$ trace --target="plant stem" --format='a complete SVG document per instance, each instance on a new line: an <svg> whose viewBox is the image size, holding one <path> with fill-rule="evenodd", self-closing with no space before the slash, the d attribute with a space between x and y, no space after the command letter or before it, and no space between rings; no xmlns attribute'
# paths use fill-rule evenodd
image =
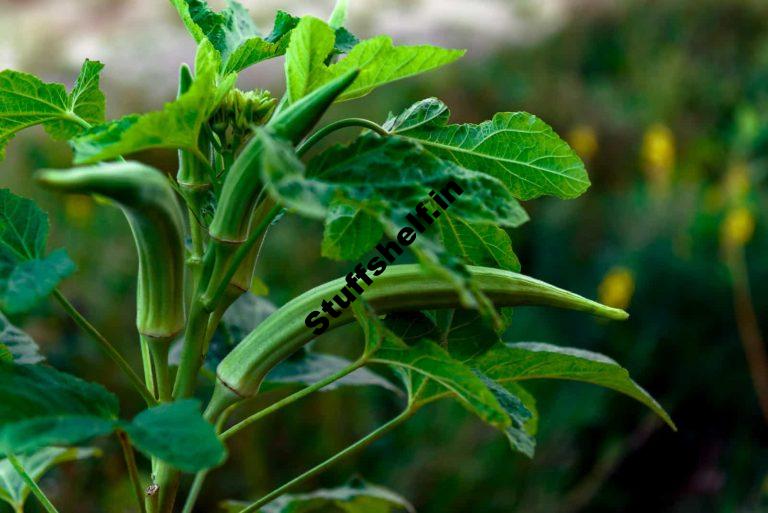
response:
<svg viewBox="0 0 768 513"><path fill-rule="evenodd" d="M140 342L142 362L145 383L147 388L154 397L157 398L157 386L152 362L152 358L149 347L148 342L145 337L140 336Z"/></svg>
<svg viewBox="0 0 768 513"><path fill-rule="evenodd" d="M197 473L195 476L185 503L183 508L182 513L192 513L195 504L198 498L203 485L209 471L205 470Z"/></svg>
<svg viewBox="0 0 768 513"><path fill-rule="evenodd" d="M240 513L255 513L261 508L295 487L318 474L323 472L342 459L356 452L365 448L378 439L382 437L407 420L412 416L415 410L409 407L399 415L333 456L297 477L269 493L239 512Z"/></svg>
<svg viewBox="0 0 768 513"><path fill-rule="evenodd" d="M360 127L369 129L383 136L389 135L388 131L378 124L369 120L361 118L346 118L328 124L318 130L310 136L297 148L296 152L297 156L301 157L313 146L322 139L331 133L340 129L351 127Z"/></svg>
<svg viewBox="0 0 768 513"><path fill-rule="evenodd" d="M210 469L199 471L195 476L183 508L182 513L191 513L198 498L205 480L210 470ZM212 421L215 425L217 434L221 432L223 426L232 410L236 407L233 406L221 412L218 416L213 418Z"/></svg>
<svg viewBox="0 0 768 513"><path fill-rule="evenodd" d="M154 340L143 335L142 337L149 349L151 355L157 387L157 395L160 402L168 402L172 401L172 390L171 386L168 359L170 347L170 342L165 340Z"/></svg>
<svg viewBox="0 0 768 513"><path fill-rule="evenodd" d="M144 399L149 406L157 405L157 401L130 365L107 339L86 319L80 313L63 295L58 289L54 289L53 294L67 313L75 322L79 327L89 334L100 344L102 348L126 375L133 386L136 390Z"/></svg>
<svg viewBox="0 0 768 513"><path fill-rule="evenodd" d="M224 432L220 436L222 440L226 440L248 426L284 407L305 397L346 376L365 365L366 359L360 359L349 366L293 394L288 396L261 410L241 421Z"/></svg>
<svg viewBox="0 0 768 513"><path fill-rule="evenodd" d="M737 326L753 384L760 408L766 423L768 423L768 355L752 300L746 259L743 248L737 248L732 251L727 260L732 277L734 297L734 308Z"/></svg>
<svg viewBox="0 0 768 513"><path fill-rule="evenodd" d="M209 313L205 310L198 297L193 300L184 337L184 343L173 392L173 398L180 398L189 397L193 394L202 358L208 326Z"/></svg>
<svg viewBox="0 0 768 513"><path fill-rule="evenodd" d="M139 507L141 513L146 513L143 490L139 475L134 452L129 442L128 435L122 430L118 430L116 434L119 440L127 467L129 475Z"/></svg>
<svg viewBox="0 0 768 513"><path fill-rule="evenodd" d="M7 458L16 471L29 487L32 492L40 502L48 513L58 513L58 511L39 487L32 477L28 474L14 454L8 453Z"/></svg>
<svg viewBox="0 0 768 513"><path fill-rule="evenodd" d="M254 245L258 242L261 236L282 209L280 205L274 205L268 212L255 228L254 227L246 240L239 246L230 260L226 273L222 276L213 293L204 299L205 307L208 311L212 311L214 307L221 299L226 290L226 288L237 271L240 265Z"/></svg>

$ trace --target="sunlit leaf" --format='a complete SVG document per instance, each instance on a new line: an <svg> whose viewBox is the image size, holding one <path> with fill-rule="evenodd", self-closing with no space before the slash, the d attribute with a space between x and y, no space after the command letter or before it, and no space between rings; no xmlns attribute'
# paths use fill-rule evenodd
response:
<svg viewBox="0 0 768 513"><path fill-rule="evenodd" d="M73 137L80 133L90 125L104 122L105 100L99 88L99 74L103 67L101 62L86 60L71 92L67 93L65 86L57 83L45 83L33 75L11 70L0 71L0 160L4 159L4 149L7 143L19 131L35 125L43 125L47 132L56 139L65 140Z"/></svg>
<svg viewBox="0 0 768 513"><path fill-rule="evenodd" d="M305 15L293 31L286 55L286 79L290 101L296 101L313 90L353 69L360 69L360 75L336 101L344 101L364 96L380 85L428 71L452 62L464 55L464 50L450 50L427 45L417 46L394 46L390 37L380 36L360 42L350 49L346 56L333 64L327 65L327 60L334 50L337 38L333 28L321 20Z"/></svg>
<svg viewBox="0 0 768 513"><path fill-rule="evenodd" d="M496 114L492 120L477 124L448 124L450 113L446 105L434 98L429 98L413 105L397 117L391 117L384 126L393 133L416 140L431 152L440 157L455 162L464 167L496 177L518 198L526 200L543 195L554 195L561 198L572 198L578 196L588 188L590 183L583 163L573 149L546 124L535 116L522 112L504 112Z"/></svg>
<svg viewBox="0 0 768 513"><path fill-rule="evenodd" d="M151 148L187 149L192 152L198 152L198 139L201 128L221 102L223 96L234 86L235 74L220 77L221 57L209 41L205 40L198 47L195 68L195 77L187 92L182 95L176 100L166 104L162 110L141 115L132 114L117 120L93 127L72 141L76 163L91 163L101 160L110 159Z"/></svg>
<svg viewBox="0 0 768 513"><path fill-rule="evenodd" d="M284 53L289 39L288 35L298 22L298 18L292 16L282 11L278 11L272 32L266 36L262 36L245 7L234 0L228 0L228 7L218 12L214 10L203 0L172 0L184 23L190 33L199 44L204 38L209 40L222 57L223 72L237 72L258 62L276 57Z"/></svg>

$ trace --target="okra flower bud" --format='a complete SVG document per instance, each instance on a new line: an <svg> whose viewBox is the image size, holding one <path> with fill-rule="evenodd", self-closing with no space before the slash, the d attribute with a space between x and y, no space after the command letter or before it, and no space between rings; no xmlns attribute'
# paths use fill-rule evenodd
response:
<svg viewBox="0 0 768 513"><path fill-rule="evenodd" d="M229 170L223 184L216 212L209 230L211 237L222 242L241 243L246 239L252 211L255 207L262 188L260 171L262 147L259 138L253 138L242 151ZM357 77L359 70L352 70L305 96L274 116L267 125L276 135L297 143L309 132L333 102Z"/></svg>
<svg viewBox="0 0 768 513"><path fill-rule="evenodd" d="M38 182L50 188L67 192L101 195L111 199L121 206L127 218L135 240L139 260L137 302L137 328L140 333L151 338L167 340L174 337L185 325L184 298L184 232L183 215L173 190L167 179L160 171L136 162L121 162L65 170L46 170L38 172L35 177Z"/></svg>

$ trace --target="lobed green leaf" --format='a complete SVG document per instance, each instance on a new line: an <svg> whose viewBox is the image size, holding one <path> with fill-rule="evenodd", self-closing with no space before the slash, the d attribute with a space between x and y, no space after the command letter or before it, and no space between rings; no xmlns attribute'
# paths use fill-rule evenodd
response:
<svg viewBox="0 0 768 513"><path fill-rule="evenodd" d="M675 430L675 425L664 409L641 387L630 378L628 371L613 360L601 354L573 348L564 348L542 343L509 343L497 345L480 357L471 363L490 378L503 383L534 379L559 379L581 381L612 389L636 399L653 411Z"/></svg>
<svg viewBox="0 0 768 513"><path fill-rule="evenodd" d="M99 75L104 65L97 61L86 60L71 92L67 93L65 86L57 83L45 83L33 75L11 70L0 71L0 160L4 159L4 149L9 140L19 131L37 125L42 125L51 136L59 140L69 139L80 133L91 125L103 122L105 113L105 98L99 87Z"/></svg>
<svg viewBox="0 0 768 513"><path fill-rule="evenodd" d="M102 160L110 159L151 148L184 149L199 155L198 142L200 131L227 92L233 87L236 76L231 73L222 77L219 73L221 66L221 56L209 41L205 40L198 46L195 68L195 77L187 92L174 101L166 104L162 110L141 115L134 114L94 127L72 141L75 154L75 162L79 164L96 162Z"/></svg>
<svg viewBox="0 0 768 513"><path fill-rule="evenodd" d="M294 30L286 54L286 71L287 93L290 101L295 101L333 79L355 69L361 69L360 75L336 101L344 101L364 96L380 85L428 71L453 62L464 54L464 50L452 50L429 46L394 46L390 37L380 36L360 42L350 49L346 56L337 62L328 65L328 57L333 53L337 40L337 32L322 20L309 16L304 16Z"/></svg>
<svg viewBox="0 0 768 513"><path fill-rule="evenodd" d="M499 179L515 197L526 200L545 195L554 195L561 198L572 198L578 196L588 188L590 183L583 163L574 150L545 123L535 116L522 112L505 112L496 114L492 120L477 124L448 124L450 113L446 105L435 98L429 98L413 105L396 117L391 116L384 126L393 133L416 140L435 155L454 162L466 168L481 172Z"/></svg>
<svg viewBox="0 0 768 513"><path fill-rule="evenodd" d="M0 403L0 454L11 453L21 454L54 445L71 445L111 432L118 415L118 402L116 397L100 385L87 382L49 367L36 365L19 365L0 362L0 396L4 398Z"/></svg>
<svg viewBox="0 0 768 513"><path fill-rule="evenodd" d="M0 194L0 308L9 313L19 313L31 309L39 300L52 292L62 280L75 272L75 266L63 249L56 250L45 256L45 248L49 229L47 216L30 200L16 196L6 189L1 189Z"/></svg>

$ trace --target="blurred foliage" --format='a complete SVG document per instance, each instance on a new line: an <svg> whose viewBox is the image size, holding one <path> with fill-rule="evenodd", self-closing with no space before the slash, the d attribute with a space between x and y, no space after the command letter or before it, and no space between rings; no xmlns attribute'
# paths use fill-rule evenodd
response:
<svg viewBox="0 0 768 513"><path fill-rule="evenodd" d="M566 312L516 309L507 340L528 339L601 351L623 363L671 413L681 431L672 433L628 399L575 383L533 384L542 418L537 455L532 462L510 453L503 438L472 420L460 407L440 403L358 457L345 462L310 485L336 487L354 473L397 490L422 513L478 511L483 513L670 512L755 512L768 510L768 428L759 408L734 309L734 289L749 283L755 312L768 312L768 190L766 186L768 129L768 4L763 0L640 0L623 2L575 20L547 40L531 46L502 49L480 60L469 57L440 76L436 87L459 121L478 121L498 110L524 110L535 113L564 133L587 162L594 185L586 195L576 201L540 201L530 206L532 221L516 234L515 245L525 273L617 306L627 306L632 316L627 323L603 323ZM82 197L63 200L34 189L26 179L34 168L66 165L70 155L60 145L40 146L34 139L19 137L2 180L21 194L40 198L54 222L52 246L65 245L81 270L65 287L94 322L128 351L137 347L132 327L135 266L127 227L117 212ZM214 511L223 498L253 497L290 478L395 414L395 399L384 391L371 389L322 393L267 419L232 440L233 466L213 473L200 511ZM344 266L319 258L320 226L289 216L272 230L258 271L276 304L339 273ZM67 465L42 481L67 512L126 512L131 505L117 449L108 446L104 459ZM34 334L55 366L118 389L126 386L106 360L53 305L43 306L31 316L12 320ZM374 94L366 105L374 115L400 110L433 89L426 79L399 85L389 94ZM351 327L317 343L339 355L355 354L360 336ZM145 161L169 170L174 166L173 155L148 152ZM253 403L253 409L276 398L270 392ZM768 335L768 317L758 315L759 327Z"/></svg>

